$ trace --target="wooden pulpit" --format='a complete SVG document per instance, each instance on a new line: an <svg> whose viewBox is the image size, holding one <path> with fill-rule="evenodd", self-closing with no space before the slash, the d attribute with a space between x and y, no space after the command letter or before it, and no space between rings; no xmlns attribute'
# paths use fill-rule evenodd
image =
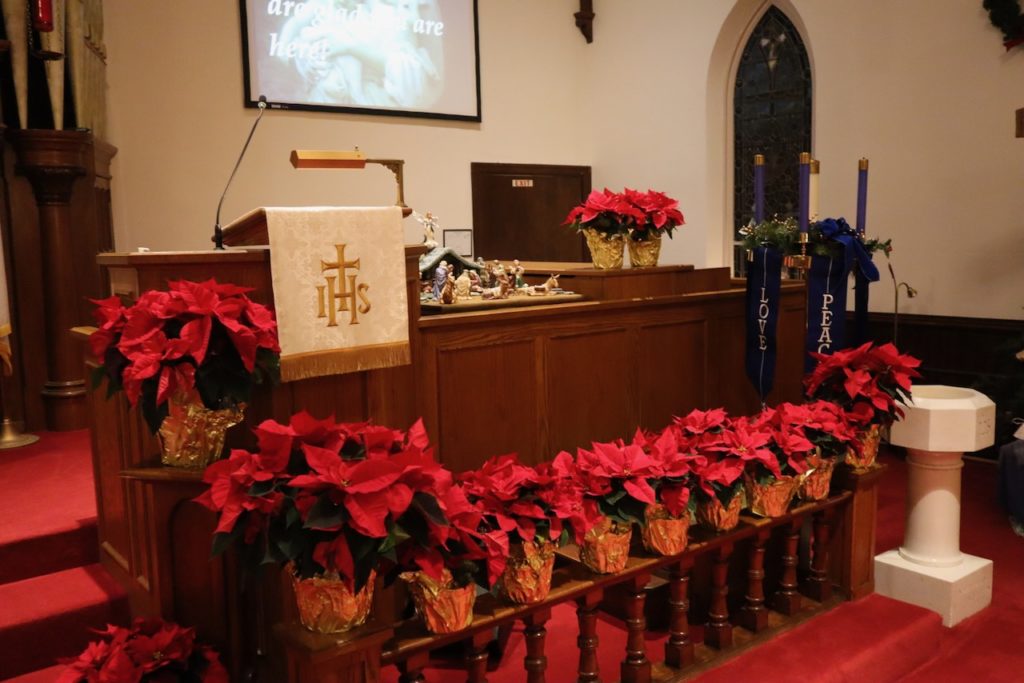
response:
<svg viewBox="0 0 1024 683"><path fill-rule="evenodd" d="M274 650L280 645L270 629L285 616L290 602L281 593L288 591L275 570L267 572L260 583L243 592L238 568L231 554L211 560L209 550L215 523L214 514L189 501L203 492L202 473L161 467L158 441L149 432L138 411L130 409L122 393L107 399L105 386L89 393L92 443L102 564L128 589L133 614L157 615L196 627L200 638L218 647L231 670L232 680L242 680L248 666L269 667L262 680L283 680L284 654ZM339 421L363 421L371 418L382 424L406 426L416 420L417 387L412 365L303 380L260 389L245 413L245 425L229 431L229 447L256 446L250 428L269 418L284 421L303 408L319 416L334 415ZM168 280L205 280L210 278L252 288L251 299L273 307L270 255L266 242L266 214L257 209L225 229L225 244L236 247L222 251L119 253L102 254L96 258L110 292L131 300L149 289L165 289ZM410 338L415 336L419 316L418 257L423 247L406 247L406 271L409 298ZM271 653L261 659L256 652Z"/></svg>

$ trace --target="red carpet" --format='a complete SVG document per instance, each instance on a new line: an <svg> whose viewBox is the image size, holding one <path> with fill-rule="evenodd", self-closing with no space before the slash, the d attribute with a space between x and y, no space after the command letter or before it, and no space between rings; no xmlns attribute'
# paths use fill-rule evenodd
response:
<svg viewBox="0 0 1024 683"><path fill-rule="evenodd" d="M57 658L77 655L94 636L89 629L102 627L108 622L127 622L128 612L125 594L98 564L95 496L87 431L44 435L36 445L0 453L0 592L0 680L53 666ZM55 672L40 672L29 681L54 681Z"/></svg>
<svg viewBox="0 0 1024 683"><path fill-rule="evenodd" d="M0 584L96 562L98 543L96 525L96 507L88 432L44 433L40 441L28 447L0 452L0 553Z"/></svg>

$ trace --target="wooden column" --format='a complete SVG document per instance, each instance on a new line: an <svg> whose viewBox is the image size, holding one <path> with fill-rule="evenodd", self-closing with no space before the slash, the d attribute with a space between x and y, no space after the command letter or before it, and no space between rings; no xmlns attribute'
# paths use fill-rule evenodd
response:
<svg viewBox="0 0 1024 683"><path fill-rule="evenodd" d="M43 310L34 313L43 317L45 331L41 351L46 357L46 377L42 387L47 429L60 431L83 428L87 424L85 389L79 348L69 332L72 327L88 321L80 320L78 294L84 294L77 285L71 200L74 182L86 174L86 149L91 150L91 136L83 131L19 130L8 132L16 153L16 170L30 181L38 209L42 268ZM22 317L32 312L22 311Z"/></svg>
<svg viewBox="0 0 1024 683"><path fill-rule="evenodd" d="M814 514L813 523L812 555L809 574L803 586L803 593L812 599L822 602L830 598L832 594L832 583L828 574L829 560L830 523L831 511L820 511Z"/></svg>
<svg viewBox="0 0 1024 683"><path fill-rule="evenodd" d="M399 675L399 683L422 683L426 680L422 673L423 669L429 661L429 652L423 652L415 655L404 661L397 664Z"/></svg>
<svg viewBox="0 0 1024 683"><path fill-rule="evenodd" d="M733 550L733 543L725 543L719 547L716 552L712 572L712 596L709 611L709 621L706 627L704 640L706 645L720 649L725 649L731 647L733 640L732 625L729 621L729 615L727 602L728 588L728 570L729 560Z"/></svg>
<svg viewBox="0 0 1024 683"><path fill-rule="evenodd" d="M753 632L757 632L767 627L768 623L768 612L765 606L764 584L764 560L765 546L770 534L770 528L763 528L753 537L748 564L748 571L747 592L745 596L745 602L740 613L740 622L743 627Z"/></svg>
<svg viewBox="0 0 1024 683"><path fill-rule="evenodd" d="M297 622L279 624L274 628L285 650L288 683L373 683L379 680L381 647L393 634L392 628L370 623L343 634L321 634L310 631Z"/></svg>
<svg viewBox="0 0 1024 683"><path fill-rule="evenodd" d="M670 598L669 637L665 646L665 664L675 668L682 668L694 662L694 643L690 640L688 615L689 607L689 573L693 565L693 557L686 557L670 568Z"/></svg>
<svg viewBox="0 0 1024 683"><path fill-rule="evenodd" d="M644 635L646 628L646 622L644 608L646 593L646 587L650 579L650 575L644 574L633 577L626 585L629 593L626 605L626 616L625 623L627 632L626 651L626 656L620 668L620 672L622 683L649 683L651 679L651 663L646 656Z"/></svg>
<svg viewBox="0 0 1024 683"><path fill-rule="evenodd" d="M547 659L545 655L546 623L550 617L550 609L544 609L533 613L524 618L525 636L527 652L524 662L524 667L527 672L527 683L545 683L546 679L545 674L547 666Z"/></svg>
<svg viewBox="0 0 1024 683"><path fill-rule="evenodd" d="M839 531L832 543L833 550L832 559L833 575L846 597L854 600L874 592L875 527L876 523L879 480L887 467L878 466L866 472L858 473L848 466L837 466L833 479L834 486L841 490L847 490L853 492L853 500L844 508L842 522L838 527Z"/></svg>
<svg viewBox="0 0 1024 683"><path fill-rule="evenodd" d="M488 656L487 647L493 636L492 631L482 631L475 634L465 642L466 651L465 658L465 663L467 674L467 683L486 683L487 665Z"/></svg>
<svg viewBox="0 0 1024 683"><path fill-rule="evenodd" d="M577 600L577 610L579 629L578 644L579 654L578 683L596 683L599 679L597 654L598 640L596 627L597 621L597 609L602 597L602 590L596 590Z"/></svg>
<svg viewBox="0 0 1024 683"><path fill-rule="evenodd" d="M782 559L783 571L780 581L780 588L773 596L773 607L778 611L787 615L797 614L801 607L801 598L798 588L797 566L798 562L798 549L803 518L795 518L783 527L786 534Z"/></svg>

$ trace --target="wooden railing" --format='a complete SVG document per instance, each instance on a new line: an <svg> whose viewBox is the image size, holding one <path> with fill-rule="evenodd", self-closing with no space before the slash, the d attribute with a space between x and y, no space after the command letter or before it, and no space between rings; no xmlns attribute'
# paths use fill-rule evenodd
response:
<svg viewBox="0 0 1024 683"><path fill-rule="evenodd" d="M398 666L400 683L418 682L433 650L460 642L464 643L464 666L469 683L486 682L488 650L496 629L523 622L526 648L524 681L540 683L546 680L545 627L554 606L575 602L578 619L578 682L598 681L596 615L602 604L620 604L627 638L619 675L623 683L682 680L717 659L755 644L787 625L834 606L842 598L855 598L873 590L872 566L877 482L884 468L858 473L839 468L829 499L798 505L783 517L766 519L743 516L737 529L719 534L691 526L689 546L683 553L666 558L634 550L624 571L613 575L595 575L578 562L573 548L561 551L548 599L534 605L511 605L488 593L477 598L472 626L455 634L429 635L418 617L390 625L374 621L341 636L314 635L295 623L278 624L276 631L287 651L289 680L304 683L366 683L377 680L382 666ZM651 576L667 574L668 634L663 662L655 664L648 659L645 648L647 594ZM703 625L703 643L694 642L689 629L694 623Z"/></svg>

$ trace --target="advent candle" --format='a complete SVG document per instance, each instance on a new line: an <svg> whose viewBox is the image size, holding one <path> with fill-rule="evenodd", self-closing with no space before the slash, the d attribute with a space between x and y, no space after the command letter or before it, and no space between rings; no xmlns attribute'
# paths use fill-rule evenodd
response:
<svg viewBox="0 0 1024 683"><path fill-rule="evenodd" d="M809 214L810 222L816 222L820 220L819 205L819 184L820 164L820 160L812 160L810 164L809 189Z"/></svg>
<svg viewBox="0 0 1024 683"><path fill-rule="evenodd" d="M32 25L35 30L39 32L50 32L54 30L53 9L53 0L33 0L32 4Z"/></svg>
<svg viewBox="0 0 1024 683"><path fill-rule="evenodd" d="M754 156L754 223L759 224L764 221L765 189L765 157L759 153Z"/></svg>
<svg viewBox="0 0 1024 683"><path fill-rule="evenodd" d="M810 177L810 154L805 152L800 154L799 161L799 198L798 217L799 231L804 234L808 233L809 221L809 199Z"/></svg>
<svg viewBox="0 0 1024 683"><path fill-rule="evenodd" d="M862 158L859 160L857 202L856 231L862 235L865 233L866 217L867 183L868 177L868 158Z"/></svg>

